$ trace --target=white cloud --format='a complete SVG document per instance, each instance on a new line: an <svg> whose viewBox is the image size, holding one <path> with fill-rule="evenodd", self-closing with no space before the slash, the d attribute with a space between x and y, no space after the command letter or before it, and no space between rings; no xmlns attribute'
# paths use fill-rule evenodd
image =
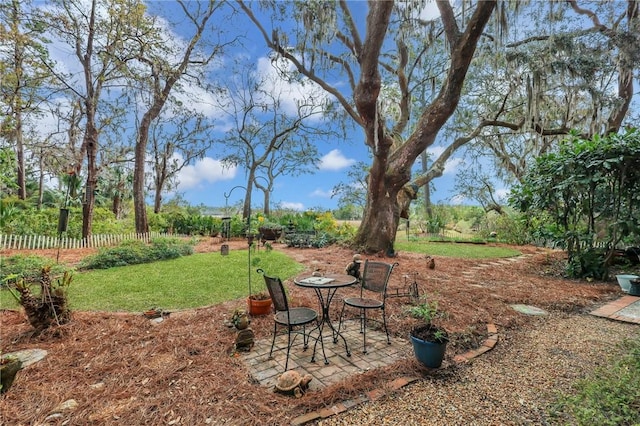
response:
<svg viewBox="0 0 640 426"><path fill-rule="evenodd" d="M306 78L304 84L294 80L288 81L282 78L281 74L282 70L293 73L294 69L293 65L288 61L282 59L278 60L274 63L271 58L265 57L261 57L257 59L256 72L259 81L263 82L263 89L267 92L275 94L279 102L279 106L287 114L293 116L298 115L298 102L306 99L309 104L309 99L313 99L312 103L316 107L311 107L305 112L308 113L312 110L319 110L318 105L323 105L329 102L329 95L316 84ZM321 120L322 116L318 114L308 118L308 120L315 121Z"/></svg>
<svg viewBox="0 0 640 426"><path fill-rule="evenodd" d="M451 175L456 173L458 168L464 165L464 159L460 157L453 157L448 159L445 163L445 168L443 174L447 175ZM427 150L430 155L430 161L437 159L444 151L446 147L440 146L430 146Z"/></svg>
<svg viewBox="0 0 640 426"><path fill-rule="evenodd" d="M495 189L495 195L498 200L506 201L507 200L510 193L510 189L506 188Z"/></svg>
<svg viewBox="0 0 640 426"><path fill-rule="evenodd" d="M455 174L460 166L464 166L465 163L463 158L455 157L451 158L445 162L445 168L443 174L446 175L451 175Z"/></svg>
<svg viewBox="0 0 640 426"><path fill-rule="evenodd" d="M305 206L301 203L297 202L288 202L284 201L280 203L280 207L283 209L289 209L299 211L303 211Z"/></svg>
<svg viewBox="0 0 640 426"><path fill-rule="evenodd" d="M357 160L347 158L342 154L340 150L334 149L322 157L319 166L318 166L320 170L336 171L344 169L354 164Z"/></svg>
<svg viewBox="0 0 640 426"><path fill-rule="evenodd" d="M309 194L309 196L313 197L324 198L331 198L332 194L332 191L328 191L318 188Z"/></svg>
<svg viewBox="0 0 640 426"><path fill-rule="evenodd" d="M206 157L198 161L193 165L188 165L181 170L178 175L178 182L179 180L178 190L182 191L202 186L203 183L214 183L220 181L232 180L235 176L237 171L237 167L224 167L222 162L209 157Z"/></svg>
<svg viewBox="0 0 640 426"><path fill-rule="evenodd" d="M435 1L428 1L425 5L420 14L421 19L429 21L434 20L440 17L440 12Z"/></svg>

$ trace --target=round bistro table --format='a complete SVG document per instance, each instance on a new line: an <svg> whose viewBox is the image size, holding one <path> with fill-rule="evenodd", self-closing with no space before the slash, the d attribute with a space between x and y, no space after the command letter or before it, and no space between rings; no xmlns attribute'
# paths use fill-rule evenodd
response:
<svg viewBox="0 0 640 426"><path fill-rule="evenodd" d="M344 343L347 356L351 356L346 339L340 332L340 330L335 328L331 321L329 313L330 306L336 292L339 288L351 286L356 283L357 279L351 275L343 274L328 274L318 277L307 274L298 277L294 279L294 283L300 287L309 288L314 290L319 302L321 310L321 320L318 328L319 332L319 336L315 343L311 362L315 362L315 356L318 339L321 343L322 350L325 361L325 365L329 363L325 353L323 339L323 329L326 324L331 330L334 344L338 342L338 338L342 339Z"/></svg>

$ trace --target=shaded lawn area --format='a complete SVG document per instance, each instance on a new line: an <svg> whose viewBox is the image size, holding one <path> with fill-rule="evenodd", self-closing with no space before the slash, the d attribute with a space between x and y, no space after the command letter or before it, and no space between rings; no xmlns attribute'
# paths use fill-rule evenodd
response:
<svg viewBox="0 0 640 426"><path fill-rule="evenodd" d="M274 251L262 251L252 252L252 264L249 268L247 250L231 250L227 256L222 256L219 252L201 253L170 260L98 270L76 272L69 290L70 306L72 310L122 311L139 312L155 307L165 309L184 309L211 305L249 296L248 275L250 270L253 293L265 290L263 277L255 272L258 267L286 279L301 271L303 267L285 254ZM16 309L19 305L6 289L0 293L0 308Z"/></svg>
<svg viewBox="0 0 640 426"><path fill-rule="evenodd" d="M395 244L396 250L427 254L433 256L453 257L469 259L480 259L497 258L512 257L520 255L520 251L508 246L501 246L489 244L461 243L439 242L433 242L426 239L420 239L409 241L402 241L398 239Z"/></svg>

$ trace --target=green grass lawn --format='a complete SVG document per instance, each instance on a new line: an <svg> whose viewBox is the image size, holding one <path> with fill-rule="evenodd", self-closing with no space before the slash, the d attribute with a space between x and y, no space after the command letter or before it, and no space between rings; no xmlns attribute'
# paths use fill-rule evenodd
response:
<svg viewBox="0 0 640 426"><path fill-rule="evenodd" d="M252 292L265 291L264 278L255 272L257 268L263 268L268 274L280 276L284 280L302 271L303 267L282 253L261 251L252 254L252 264L249 268L247 250L232 250L226 257L218 253L196 254L175 259L145 264L119 267L75 273L73 282L68 290L71 310L142 311L154 307L165 309L178 309L205 306L248 296L248 274L251 270ZM7 290L1 290L0 295L0 309L16 309L19 305Z"/></svg>
<svg viewBox="0 0 640 426"><path fill-rule="evenodd" d="M410 252L423 253L434 256L466 258L500 258L517 256L521 254L519 251L506 247L500 247L482 244L460 243L452 243L430 242L426 240L419 240L415 241L396 241L395 248L398 251L405 251Z"/></svg>
<svg viewBox="0 0 640 426"><path fill-rule="evenodd" d="M160 261L152 263L81 272L77 272L69 290L70 306L72 310L93 310L138 312L155 307L165 309L180 309L204 306L246 297L249 293L247 276L251 270L252 293L265 290L263 277L255 272L257 268L263 268L269 275L278 276L285 280L304 270L302 266L281 252L261 250L251 254L251 267L248 263L247 250L232 250L226 257L217 252L191 255L172 260ZM423 253L436 256L467 258L496 258L518 256L520 252L508 248L485 245L450 243L436 243L417 240L410 242L397 242L396 250ZM0 309L15 309L19 306L8 290L1 290L0 295Z"/></svg>

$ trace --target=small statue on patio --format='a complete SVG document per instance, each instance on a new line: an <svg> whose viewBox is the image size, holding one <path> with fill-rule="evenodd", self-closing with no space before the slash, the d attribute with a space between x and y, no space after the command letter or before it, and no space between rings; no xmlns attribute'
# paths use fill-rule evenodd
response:
<svg viewBox="0 0 640 426"><path fill-rule="evenodd" d="M358 279L360 279L360 274L361 258L360 254L354 254L352 262L349 263L345 269L346 274L350 275Z"/></svg>
<svg viewBox="0 0 640 426"><path fill-rule="evenodd" d="M250 352L254 345L255 339L255 335L251 328L246 328L239 331L236 337L234 346L236 352Z"/></svg>
<svg viewBox="0 0 640 426"><path fill-rule="evenodd" d="M275 386L275 391L288 395L293 395L297 398L299 398L305 393L309 386L309 382L313 379L309 373L302 377L297 371L289 370L280 375Z"/></svg>
<svg viewBox="0 0 640 426"><path fill-rule="evenodd" d="M245 329L249 326L250 322L247 312L241 309L235 309L231 318L231 322L235 327L236 329L241 330Z"/></svg>

